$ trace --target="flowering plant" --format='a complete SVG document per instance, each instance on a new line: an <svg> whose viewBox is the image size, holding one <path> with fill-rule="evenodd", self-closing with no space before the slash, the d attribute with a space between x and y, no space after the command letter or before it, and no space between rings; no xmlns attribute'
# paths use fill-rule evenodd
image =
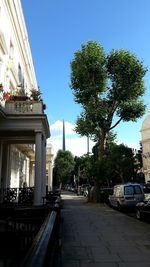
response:
<svg viewBox="0 0 150 267"><path fill-rule="evenodd" d="M3 91L3 86L1 82L0 87L0 91Z"/></svg>
<svg viewBox="0 0 150 267"><path fill-rule="evenodd" d="M2 84L0 84L0 101L2 102L8 100L9 100L10 96L11 95L7 92L5 92Z"/></svg>
<svg viewBox="0 0 150 267"><path fill-rule="evenodd" d="M10 98L10 94L7 92L3 92L3 100L9 100Z"/></svg>
<svg viewBox="0 0 150 267"><path fill-rule="evenodd" d="M40 101L41 99L41 94L40 90L39 90L32 88L31 91L31 99L33 100L35 100L38 101L36 100Z"/></svg>

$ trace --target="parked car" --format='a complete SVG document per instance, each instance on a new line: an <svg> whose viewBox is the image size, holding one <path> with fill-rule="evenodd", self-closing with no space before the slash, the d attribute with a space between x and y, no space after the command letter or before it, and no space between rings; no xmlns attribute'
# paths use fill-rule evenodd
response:
<svg viewBox="0 0 150 267"><path fill-rule="evenodd" d="M124 208L131 208L135 207L137 203L143 201L144 199L144 194L142 186L140 184L132 183L129 183L125 184L115 185L113 189L113 194L109 196L109 202L110 206L117 208L119 210L123 209Z"/></svg>
<svg viewBox="0 0 150 267"><path fill-rule="evenodd" d="M146 184L144 185L143 186L143 192L144 190L145 199L143 200L148 200L150 195L150 184Z"/></svg>
<svg viewBox="0 0 150 267"><path fill-rule="evenodd" d="M140 219L149 218L150 218L150 185L144 185L143 189L145 197L143 201L136 204L136 218L140 220Z"/></svg>
<svg viewBox="0 0 150 267"><path fill-rule="evenodd" d="M149 200L143 201L136 204L136 218L140 220L141 219L142 219L150 217L150 198Z"/></svg>

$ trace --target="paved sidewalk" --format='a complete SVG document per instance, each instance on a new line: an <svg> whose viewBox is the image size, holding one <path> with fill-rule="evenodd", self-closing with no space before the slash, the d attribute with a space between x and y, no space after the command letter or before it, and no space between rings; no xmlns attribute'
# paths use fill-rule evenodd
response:
<svg viewBox="0 0 150 267"><path fill-rule="evenodd" d="M150 267L150 224L138 221L134 218L129 217L104 205L87 203L85 198L81 196L77 196L71 193L62 193L62 200L63 206L62 211L62 239L61 262L61 267L134 267Z"/></svg>

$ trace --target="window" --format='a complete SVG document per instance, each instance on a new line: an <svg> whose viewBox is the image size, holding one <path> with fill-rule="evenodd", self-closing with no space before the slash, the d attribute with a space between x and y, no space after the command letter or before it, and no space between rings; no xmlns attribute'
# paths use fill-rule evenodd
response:
<svg viewBox="0 0 150 267"><path fill-rule="evenodd" d="M124 195L133 195L134 193L134 191L133 186L125 186L124 189Z"/></svg>
<svg viewBox="0 0 150 267"><path fill-rule="evenodd" d="M142 190L141 190L140 186L137 185L137 187L135 184L134 189L134 194L142 194Z"/></svg>
<svg viewBox="0 0 150 267"><path fill-rule="evenodd" d="M10 42L10 58L13 59L14 53L14 47L11 41Z"/></svg>
<svg viewBox="0 0 150 267"><path fill-rule="evenodd" d="M20 64L18 66L18 75L19 81L22 87L23 89L24 87L24 79L22 71Z"/></svg>
<svg viewBox="0 0 150 267"><path fill-rule="evenodd" d="M19 81L21 84L22 80L22 72L20 64L18 66L18 75Z"/></svg>

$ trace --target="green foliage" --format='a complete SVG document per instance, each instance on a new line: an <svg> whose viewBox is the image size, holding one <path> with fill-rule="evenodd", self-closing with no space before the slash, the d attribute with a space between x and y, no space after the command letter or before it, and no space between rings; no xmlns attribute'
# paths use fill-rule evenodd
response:
<svg viewBox="0 0 150 267"><path fill-rule="evenodd" d="M85 155L81 157L77 157L77 156L74 158L75 162L75 166L74 171L75 175L78 180L79 184L88 183L90 183L92 180L92 165L91 156L87 155Z"/></svg>
<svg viewBox="0 0 150 267"><path fill-rule="evenodd" d="M135 102L134 100L130 102L126 102L122 103L118 109L117 114L119 116L125 121L136 121L140 116L144 115L145 111L145 106L141 100L136 100Z"/></svg>
<svg viewBox="0 0 150 267"><path fill-rule="evenodd" d="M113 184L132 181L134 177L134 158L131 147L129 148L123 144L118 145L114 143L110 143L106 148L106 152L105 155L101 161L98 160L93 162L94 164L93 172L95 180L99 183L99 186L103 185L107 186L111 186Z"/></svg>
<svg viewBox="0 0 150 267"><path fill-rule="evenodd" d="M106 67L108 72L108 76L111 82L111 90L110 94L114 100L114 98L120 102L121 101L126 101L136 99L144 94L144 87L143 80L142 80L147 70L143 67L143 63L138 60L135 56L135 55L130 53L129 51L123 50L113 50L107 58L107 65Z"/></svg>
<svg viewBox="0 0 150 267"><path fill-rule="evenodd" d="M74 58L71 63L71 88L74 94L76 102L82 105L83 110L77 119L76 126L76 132L82 135L90 136L99 142L99 158L104 157L104 151L106 138L110 130L117 126L121 121L135 121L143 115L145 111L145 106L141 98L145 91L143 79L147 70L143 65L143 63L138 60L135 55L125 50L113 50L109 55L105 55L104 51L101 45L91 41L86 44L82 45L81 50L79 50L75 53ZM114 117L117 119L114 124Z"/></svg>
<svg viewBox="0 0 150 267"><path fill-rule="evenodd" d="M88 42L87 45L82 44L82 51L78 50L75 54L74 59L71 63L71 71L72 69L71 78L71 87L74 91L75 97L76 102L81 103L88 103L88 102L92 97L93 99L97 98L97 93L102 92L105 90L106 81L105 62L105 57L104 52L102 47L95 42Z"/></svg>
<svg viewBox="0 0 150 267"><path fill-rule="evenodd" d="M124 182L128 182L132 180L134 175L134 170L133 168L134 164L134 160L132 150L133 149L129 148L123 144L117 145L116 146L115 143L106 159L107 161L107 171L108 169L110 179L115 183L120 182L120 183Z"/></svg>
<svg viewBox="0 0 150 267"><path fill-rule="evenodd" d="M74 169L75 161L74 163L74 158L71 152L69 151L58 150L56 157L54 161L54 170L56 177L57 180L59 180L59 182L64 184L71 178L72 172Z"/></svg>

